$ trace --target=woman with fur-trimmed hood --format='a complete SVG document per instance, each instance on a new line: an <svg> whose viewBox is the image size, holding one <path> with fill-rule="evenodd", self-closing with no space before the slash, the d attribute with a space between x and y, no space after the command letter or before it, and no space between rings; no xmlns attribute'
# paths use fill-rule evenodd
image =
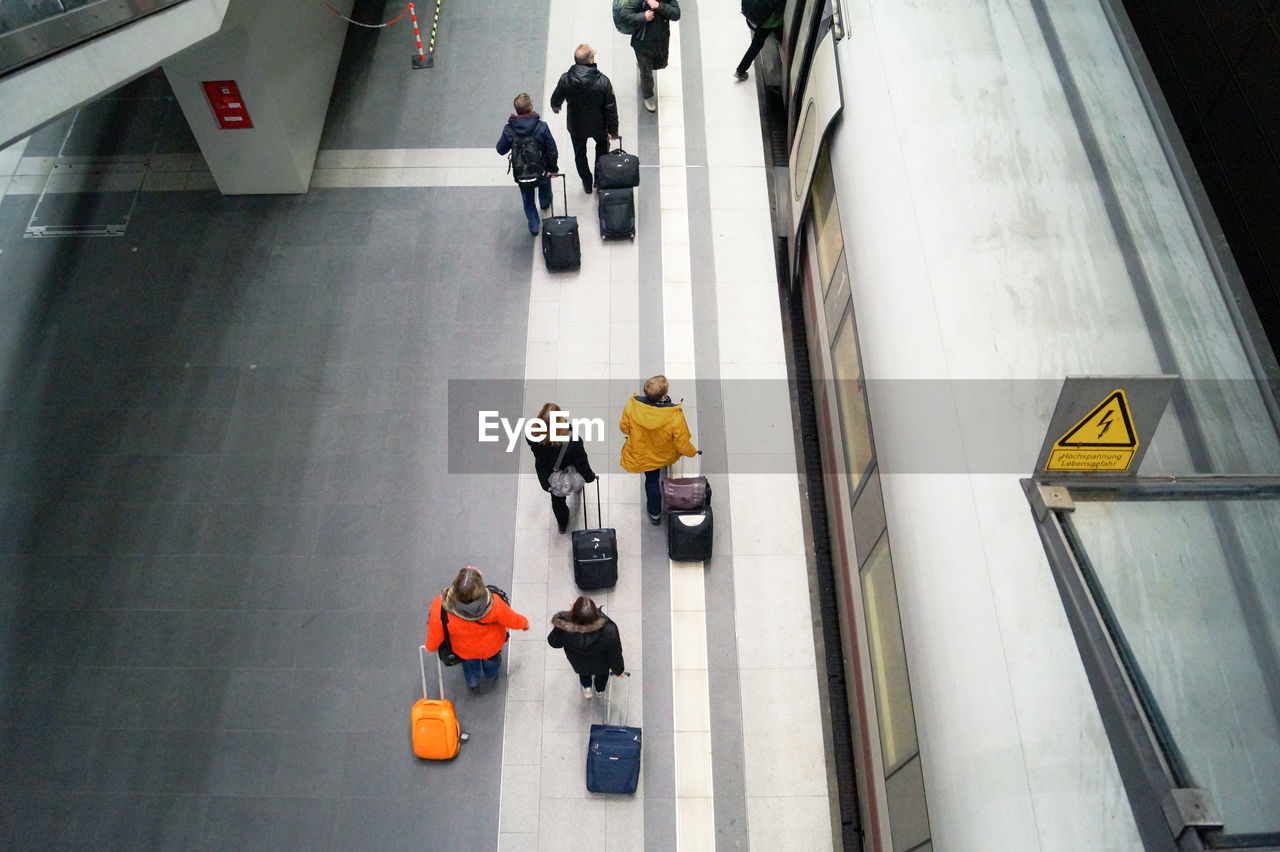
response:
<svg viewBox="0 0 1280 852"><path fill-rule="evenodd" d="M597 607L593 600L585 596L579 596L569 611L558 612L551 620L553 627L546 640L552 648L563 648L570 664L579 676L584 698L605 692L610 672L617 677L623 676L625 669L619 633L615 623Z"/></svg>

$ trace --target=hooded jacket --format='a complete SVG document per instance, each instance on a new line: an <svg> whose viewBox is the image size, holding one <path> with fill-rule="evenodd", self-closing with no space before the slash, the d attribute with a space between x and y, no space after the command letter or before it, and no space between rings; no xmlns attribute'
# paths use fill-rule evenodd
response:
<svg viewBox="0 0 1280 852"><path fill-rule="evenodd" d="M580 675L593 676L611 672L616 675L624 674L625 668L619 633L615 623L601 612L593 622L583 625L572 622L569 611L562 611L552 617L553 628L546 639L552 648L563 648L568 659L575 672Z"/></svg>
<svg viewBox="0 0 1280 852"><path fill-rule="evenodd" d="M668 63L670 34L669 21L679 20L681 11L677 0L660 0L652 20L647 21L644 14L648 7L646 0L638 0L628 5L628 9L623 13L623 17L632 21L636 28L630 39L631 47L637 55L645 55L653 58L652 67L656 70L666 68Z"/></svg>
<svg viewBox="0 0 1280 852"><path fill-rule="evenodd" d="M626 404L618 426L627 437L621 451L620 465L629 472L646 472L671 465L681 456L693 457L697 453L681 406L668 398L652 403L642 394L636 394Z"/></svg>
<svg viewBox="0 0 1280 852"><path fill-rule="evenodd" d="M557 111L567 99L568 109L566 125L571 136L594 138L606 135L617 136L619 123L615 96L609 78L599 71L595 63L585 65L576 64L562 75L550 99L550 106Z"/></svg>
<svg viewBox="0 0 1280 852"><path fill-rule="evenodd" d="M457 602L454 589L451 584L432 600L429 611L428 632L425 643L427 651L434 652L439 648L445 637L441 616L442 606L449 614L448 630L453 650L461 659L488 659L500 652L508 637L508 629L526 629L530 623L526 617L515 612L499 597L486 589L486 596L470 603Z"/></svg>
<svg viewBox="0 0 1280 852"><path fill-rule="evenodd" d="M511 114L496 145L497 152L502 155L508 154L512 147L513 138L516 133L526 135L531 133L539 145L542 153L544 167L549 174L558 173L558 149L548 126L535 111L524 115Z"/></svg>

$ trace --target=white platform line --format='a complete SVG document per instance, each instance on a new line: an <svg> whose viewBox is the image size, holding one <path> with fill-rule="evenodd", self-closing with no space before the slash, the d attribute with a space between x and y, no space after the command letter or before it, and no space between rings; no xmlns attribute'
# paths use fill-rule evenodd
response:
<svg viewBox="0 0 1280 852"><path fill-rule="evenodd" d="M672 663L677 849L698 852L715 849L715 833L704 578L703 563L669 562L671 585ZM661 211L664 371L675 388L693 388L696 382L687 181L668 172L686 170L683 79L681 72L680 26L671 26L670 65L657 73L659 158L662 181ZM696 399L685 413L692 433L697 436Z"/></svg>

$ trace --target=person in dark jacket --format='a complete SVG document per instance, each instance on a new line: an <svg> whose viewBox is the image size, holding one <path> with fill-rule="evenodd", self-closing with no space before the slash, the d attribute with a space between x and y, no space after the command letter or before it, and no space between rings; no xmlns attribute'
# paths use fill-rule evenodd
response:
<svg viewBox="0 0 1280 852"><path fill-rule="evenodd" d="M644 107L650 112L656 112L655 82L654 71L666 68L668 64L670 35L669 22L680 19L681 11L677 0L634 0L622 14L623 19L630 23L634 29L630 42L636 56Z"/></svg>
<svg viewBox="0 0 1280 852"><path fill-rule="evenodd" d="M537 441L526 438L535 460L535 470L543 490L550 493L550 476L563 449L565 454L559 467L573 466L587 484L598 478L591 469L583 441L575 436L568 433L568 423L565 418L553 413L562 411L556 403L549 402L542 407L536 419L541 425L542 439ZM570 513L566 497L551 494L552 509L561 534L567 531Z"/></svg>
<svg viewBox="0 0 1280 852"><path fill-rule="evenodd" d="M567 128L573 145L576 166L586 193L591 194L593 187L593 174L586 157L586 145L588 138L595 141L595 160L610 150L609 140L618 137L618 115L615 97L609 78L599 71L595 63L595 51L587 44L582 44L574 51L575 64L562 75L550 99L551 110L558 114L563 103L568 102Z"/></svg>
<svg viewBox="0 0 1280 852"><path fill-rule="evenodd" d="M515 135L532 135L538 144L546 174L536 186L542 211L547 211L553 203L550 180L558 174L558 151L549 127L533 110L530 95L521 92L513 101L515 112L509 119L496 146L499 155L506 155L511 151ZM534 185L520 185L530 233L536 236L540 231L541 221L534 197Z"/></svg>
<svg viewBox="0 0 1280 852"><path fill-rule="evenodd" d="M589 597L579 596L568 611L558 612L551 620L553 627L546 640L552 648L563 648L567 658L579 678L584 698L588 699L606 690L610 673L617 677L624 676L625 668L619 633L616 624L602 612Z"/></svg>
<svg viewBox="0 0 1280 852"><path fill-rule="evenodd" d="M750 45L733 73L734 78L740 82L748 79L748 69L762 49L768 38L772 35L781 40L785 4L782 0L778 0L762 21L757 22L747 17L747 23L753 34Z"/></svg>

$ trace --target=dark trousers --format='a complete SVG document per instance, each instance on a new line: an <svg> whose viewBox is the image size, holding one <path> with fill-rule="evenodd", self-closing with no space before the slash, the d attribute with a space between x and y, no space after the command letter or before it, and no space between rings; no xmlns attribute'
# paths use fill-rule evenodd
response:
<svg viewBox="0 0 1280 852"><path fill-rule="evenodd" d="M593 186L593 167L589 167L586 150L588 141L594 138L595 146L595 157L592 161L592 164L611 149L607 132L598 136L593 137L582 135L571 134L571 138L577 171L584 184L584 188Z"/></svg>
<svg viewBox="0 0 1280 852"><path fill-rule="evenodd" d="M762 49L769 36L776 34L781 38L781 28L770 28L758 27L753 31L753 35L750 45L736 69L738 73L745 73Z"/></svg>
<svg viewBox="0 0 1280 852"><path fill-rule="evenodd" d="M660 483L662 468L645 472L645 489L648 514L652 516L660 515L662 510L661 489Z"/></svg>
<svg viewBox="0 0 1280 852"><path fill-rule="evenodd" d="M591 686L594 680L594 688L597 693L601 693L605 691L608 683L609 675L609 671L604 673L595 675L579 675L580 683L583 688Z"/></svg>
<svg viewBox="0 0 1280 852"><path fill-rule="evenodd" d="M636 57L642 98L648 99L655 97L655 82L654 71L655 57L637 52Z"/></svg>
<svg viewBox="0 0 1280 852"><path fill-rule="evenodd" d="M557 495L550 495L553 513L562 532L567 528L570 518L570 511L566 497L555 496Z"/></svg>

